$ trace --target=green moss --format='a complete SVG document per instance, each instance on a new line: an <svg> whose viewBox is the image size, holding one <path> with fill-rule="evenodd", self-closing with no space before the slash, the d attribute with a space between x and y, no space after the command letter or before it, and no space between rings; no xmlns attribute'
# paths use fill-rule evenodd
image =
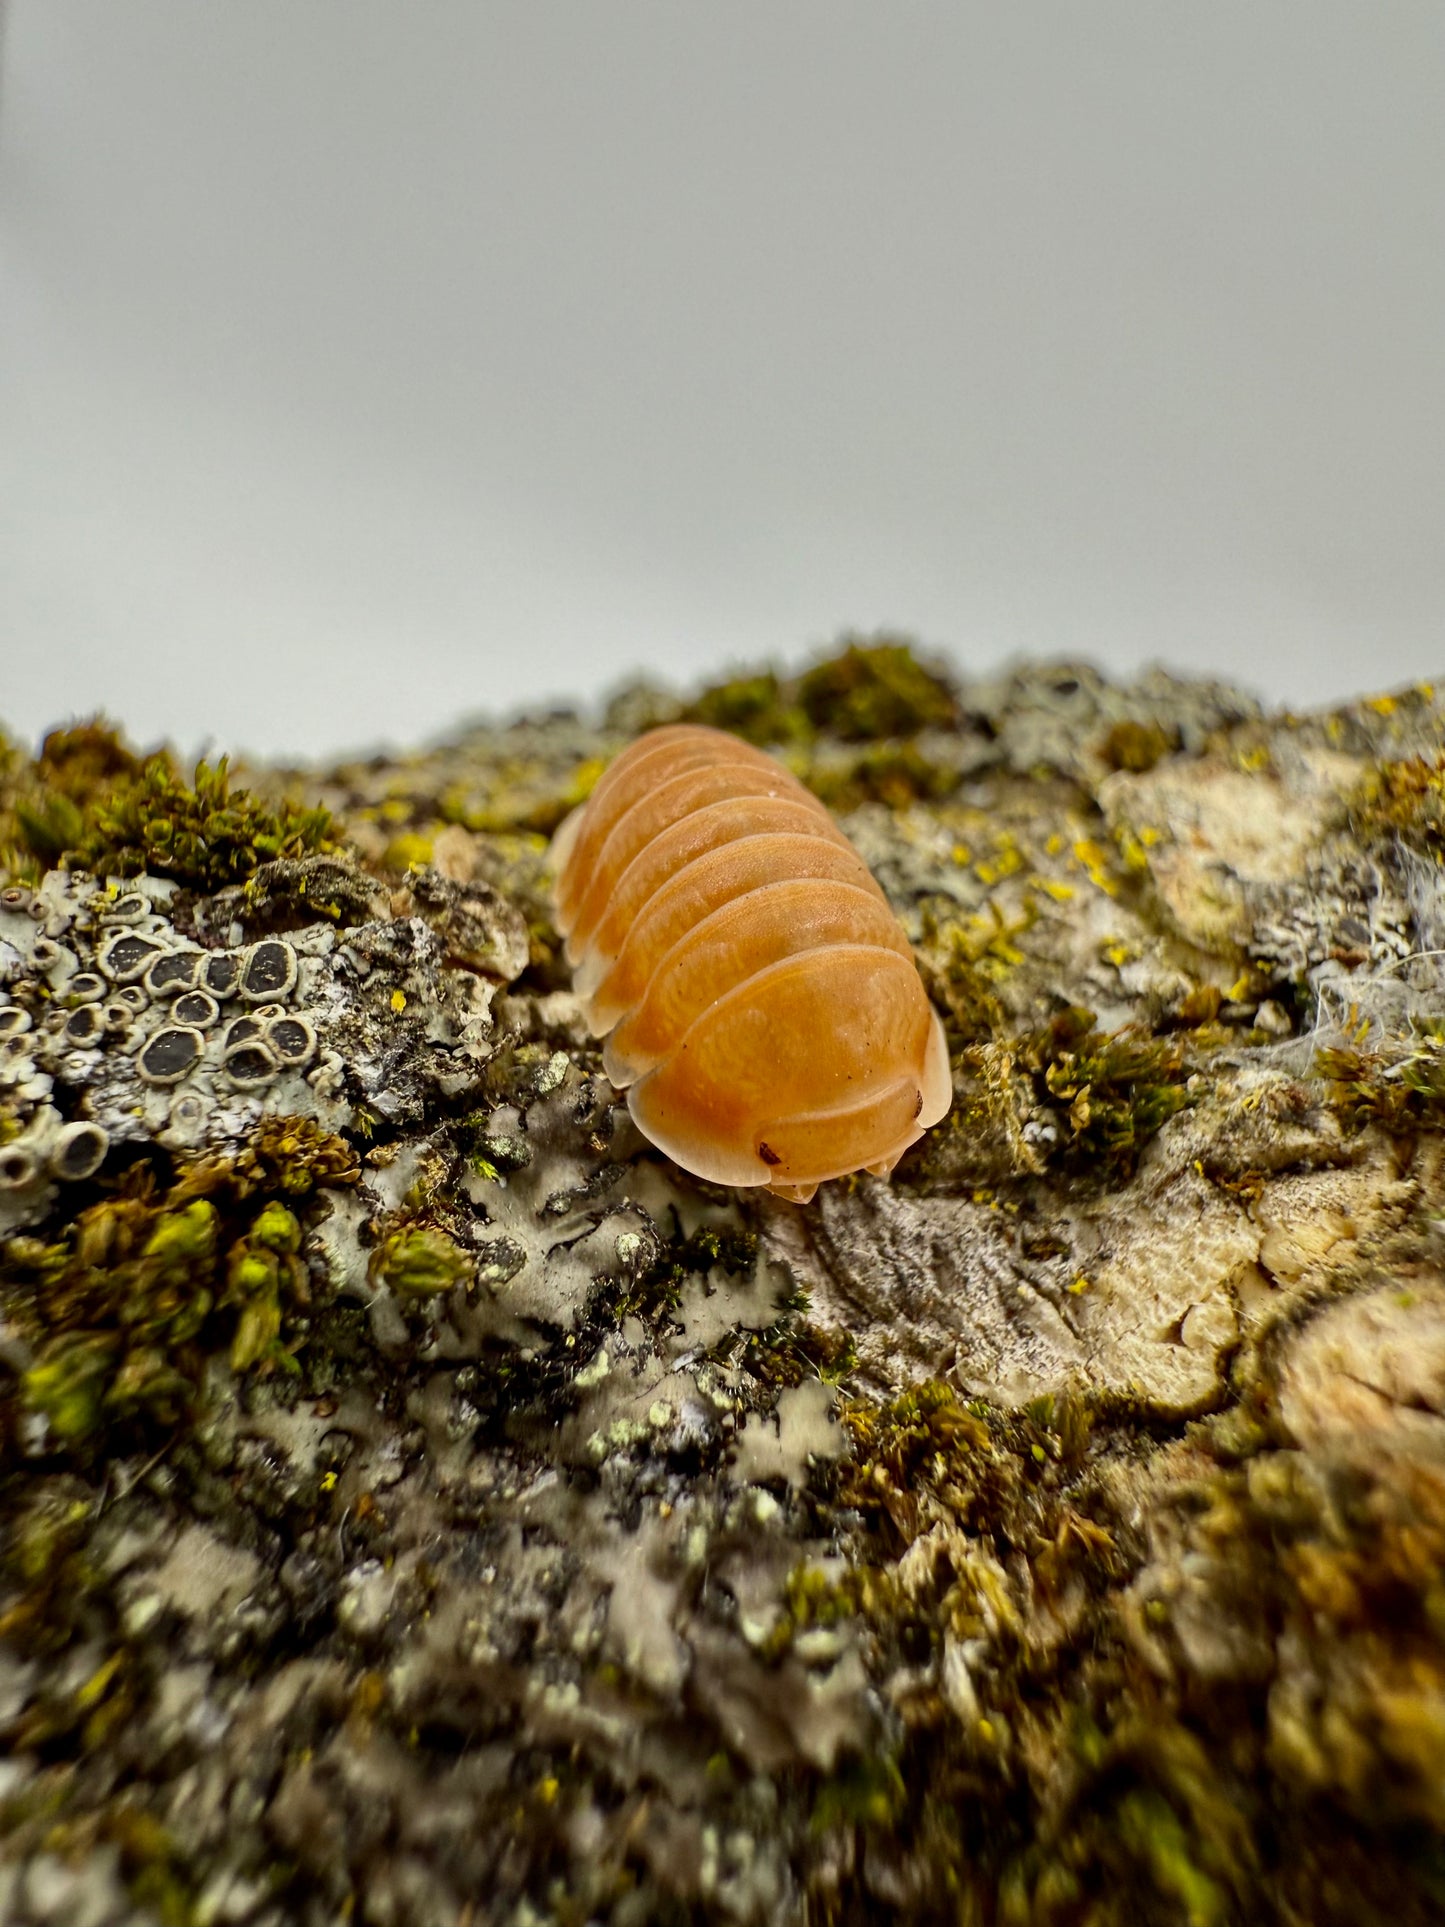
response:
<svg viewBox="0 0 1445 1927"><path fill-rule="evenodd" d="M951 1048L981 1043L1002 1031L1005 1017L995 987L979 965L982 948L959 923L951 906L924 904L922 943L917 959L932 1001L941 1010Z"/></svg>
<svg viewBox="0 0 1445 1927"><path fill-rule="evenodd" d="M1186 1087L1189 1072L1181 1045L1171 1038L1153 1038L1129 1027L1110 1034L1098 1031L1091 1011L1074 1006L1025 1038L1015 1047L1020 1062L1034 1077L1037 1100L1056 1120L1058 1143L1052 1157L1067 1171L1128 1178L1143 1149L1165 1122L1193 1101Z"/></svg>
<svg viewBox="0 0 1445 1927"><path fill-rule="evenodd" d="M302 1119L269 1119L233 1164L212 1158L191 1164L162 1192L148 1166L135 1167L123 1182L129 1188L85 1209L55 1242L15 1237L0 1247L0 1306L35 1351L18 1389L21 1407L44 1418L55 1444L68 1449L103 1450L113 1428L119 1447L134 1431L176 1426L193 1411L207 1356L226 1351L234 1370L295 1369L294 1347L304 1338L311 1296L295 1209L320 1185L354 1183L359 1169L349 1148Z"/></svg>
<svg viewBox="0 0 1445 1927"><path fill-rule="evenodd" d="M1445 753L1430 761L1420 756L1383 762L1368 774L1353 798L1351 813L1356 830L1363 841L1389 844L1397 839L1439 863L1445 863Z"/></svg>
<svg viewBox="0 0 1445 1927"><path fill-rule="evenodd" d="M811 737L813 725L797 697L796 684L780 678L775 672L769 671L743 675L707 689L685 710L685 720L727 731L761 747L801 743Z"/></svg>
<svg viewBox="0 0 1445 1927"><path fill-rule="evenodd" d="M852 641L841 653L817 664L799 679L796 698L814 728L850 742L912 735L927 727L949 728L958 720L958 704L949 684L918 661L908 643L882 638L870 642Z"/></svg>
<svg viewBox="0 0 1445 1927"><path fill-rule="evenodd" d="M823 1782L815 1797L811 1819L812 1830L820 1834L845 1826L881 1830L891 1828L906 1805L907 1793L896 1759L886 1754L847 1760L839 1770Z"/></svg>
<svg viewBox="0 0 1445 1927"><path fill-rule="evenodd" d="M107 723L97 720L49 734L33 764L17 756L12 747L0 772L0 866L27 877L64 862L103 875L128 876L149 872L204 891L243 881L263 864L336 848L326 810L268 806L243 789L232 789L227 762L197 765L191 785L183 781L165 752L139 758Z"/></svg>
<svg viewBox="0 0 1445 1927"><path fill-rule="evenodd" d="M321 808L269 807L244 790L231 790L227 758L213 767L198 763L192 786L182 782L165 756L149 757L134 780L120 786L91 812L83 835L71 855L96 874L126 876L149 872L205 892L243 881L262 864L334 849L329 814Z"/></svg>
<svg viewBox="0 0 1445 1927"><path fill-rule="evenodd" d="M1139 1488L1094 1481L1087 1407L1043 1398L1012 1415L929 1384L882 1405L856 1400L842 1409L855 1455L835 1470L836 1496L862 1519L865 1533L840 1576L804 1566L788 1582L776 1654L807 1628L842 1624L893 1684L901 1732L876 1816L867 1797L879 1765L866 1756L825 1784L815 1805L827 1832L867 1834L900 1871L915 1918L995 1921L1023 1927L1230 1927L1247 1921L1393 1919L1422 1926L1438 1917L1445 1832L1445 1730L1438 1715L1445 1687L1445 1490L1429 1463L1345 1468L1294 1449L1254 1449L1245 1465L1212 1466L1204 1453L1220 1422L1203 1424L1149 1504L1152 1553L1132 1532ZM949 1639L969 1649L970 1715L933 1689ZM1136 1573L1160 1548L1185 1585L1138 1587ZM1241 1663L1221 1679L1197 1645L1207 1624ZM1124 1464L1117 1438L1104 1454L1116 1480ZM1134 1618L1150 1651L1119 1633ZM1174 1613L1187 1613L1190 1636L1175 1638Z"/></svg>
<svg viewBox="0 0 1445 1927"><path fill-rule="evenodd" d="M888 638L850 640L843 649L791 679L766 670L741 674L703 691L685 710L683 719L725 729L761 746L804 745L821 735L861 744L914 736L923 728L948 728L958 721L958 705L952 689L942 677L919 662L908 643ZM922 760L882 759L869 777L859 776L859 788L887 800L886 790L906 783L909 797L936 794L937 775Z"/></svg>
<svg viewBox="0 0 1445 1927"><path fill-rule="evenodd" d="M407 1225L387 1235L378 1246L372 1260L372 1275L402 1296L421 1298L434 1296L470 1282L474 1274L474 1263L444 1231L430 1225Z"/></svg>
<svg viewBox="0 0 1445 1927"><path fill-rule="evenodd" d="M343 1187L355 1185L361 1176L361 1165L353 1148L343 1138L326 1132L311 1119L283 1116L262 1119L232 1167L233 1180L247 1194L274 1192L292 1200L309 1198L318 1187Z"/></svg>
<svg viewBox="0 0 1445 1927"><path fill-rule="evenodd" d="M33 761L16 745L0 735L0 871L33 881L84 836L87 813L119 786L135 780L142 762L103 718L98 718L47 734L38 756Z"/></svg>
<svg viewBox="0 0 1445 1927"><path fill-rule="evenodd" d="M1373 1123L1399 1135L1445 1127L1445 1022L1436 1022L1422 1028L1410 1044L1385 1051L1354 1047L1329 1048L1316 1054L1315 1074L1327 1080L1329 1100L1352 1130Z"/></svg>
<svg viewBox="0 0 1445 1927"><path fill-rule="evenodd" d="M45 1417L56 1437L65 1445L75 1444L90 1435L100 1424L106 1394L114 1378L122 1347L118 1333L79 1333L63 1334L46 1342L37 1361L24 1373L23 1396L28 1406Z"/></svg>
<svg viewBox="0 0 1445 1927"><path fill-rule="evenodd" d="M939 801L951 794L958 786L957 772L930 761L912 741L870 744L843 763L815 760L801 766L799 776L822 802L835 812L846 813L868 802L876 802L898 811L914 803Z"/></svg>

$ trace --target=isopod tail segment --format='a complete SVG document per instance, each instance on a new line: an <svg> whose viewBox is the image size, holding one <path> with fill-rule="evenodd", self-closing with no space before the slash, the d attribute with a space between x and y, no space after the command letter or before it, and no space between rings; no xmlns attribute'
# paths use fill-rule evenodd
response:
<svg viewBox="0 0 1445 1927"><path fill-rule="evenodd" d="M866 867L821 804L774 759L719 731L679 724L642 737L608 768L589 801L560 827L552 847L558 920L593 1033L607 1038L603 1064L645 1136L685 1169L705 1179L807 1202L820 1182L865 1169L883 1176L952 1103L951 1077L942 1027L924 992L906 936Z"/></svg>

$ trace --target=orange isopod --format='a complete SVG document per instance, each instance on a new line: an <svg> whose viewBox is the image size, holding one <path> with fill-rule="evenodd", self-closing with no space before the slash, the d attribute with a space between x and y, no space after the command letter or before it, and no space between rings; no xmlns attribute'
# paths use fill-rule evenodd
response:
<svg viewBox="0 0 1445 1927"><path fill-rule="evenodd" d="M557 918L593 1034L606 1037L604 1067L643 1133L681 1167L704 1179L808 1201L820 1182L864 1168L885 1176L907 1148L950 1109L952 1089L944 1032L921 984L907 938L872 875L821 803L768 754L716 729L678 724L648 732L611 763L588 801L559 828L552 850Z"/></svg>

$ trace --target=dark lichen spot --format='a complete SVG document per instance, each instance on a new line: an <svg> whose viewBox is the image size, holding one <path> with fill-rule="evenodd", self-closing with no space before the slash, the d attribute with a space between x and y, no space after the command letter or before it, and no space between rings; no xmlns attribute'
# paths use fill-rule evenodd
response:
<svg viewBox="0 0 1445 1927"><path fill-rule="evenodd" d="M141 1075L148 1083L163 1085L178 1082L191 1071L199 1060L204 1047L204 1040L199 1032L191 1028L177 1025L167 1025L153 1034L140 1051L136 1062Z"/></svg>
<svg viewBox="0 0 1445 1927"><path fill-rule="evenodd" d="M0 1146L0 1189L15 1191L27 1188L38 1180L41 1170L39 1158L33 1146L19 1141Z"/></svg>
<svg viewBox="0 0 1445 1927"><path fill-rule="evenodd" d="M266 1043L282 1065L293 1066L305 1065L316 1050L316 1039L310 1023L303 1019L290 1015L271 1019L266 1028Z"/></svg>
<svg viewBox="0 0 1445 1927"><path fill-rule="evenodd" d="M226 1050L223 1060L223 1069L233 1083L242 1088L258 1087L274 1079L278 1068L275 1059L260 1041L242 1043Z"/></svg>
<svg viewBox="0 0 1445 1927"><path fill-rule="evenodd" d="M103 1034L104 1022L102 1011L94 1004L87 1004L72 1012L66 1023L65 1033L68 1043L83 1048L95 1044Z"/></svg>
<svg viewBox="0 0 1445 1927"><path fill-rule="evenodd" d="M239 988L244 1000L253 1003L263 1003L284 998L295 985L298 965L295 952L291 945L279 939L271 938L257 943L247 952L241 966Z"/></svg>
<svg viewBox="0 0 1445 1927"><path fill-rule="evenodd" d="M260 1038L263 1028L263 1021L255 1015L247 1014L233 1019L225 1031L224 1048L228 1052L241 1044Z"/></svg>
<svg viewBox="0 0 1445 1927"><path fill-rule="evenodd" d="M200 951L165 951L153 960L145 974L145 984L153 998L163 999L175 996L191 987L195 982L201 960Z"/></svg>
<svg viewBox="0 0 1445 1927"><path fill-rule="evenodd" d="M98 960L102 971L114 984L134 985L144 975L154 959L162 954L162 945L154 939L135 933L128 932L109 941L102 950Z"/></svg>
<svg viewBox="0 0 1445 1927"><path fill-rule="evenodd" d="M121 895L102 905L101 914L103 921L108 924L133 924L142 920L151 913L152 906L148 898L139 892L129 892Z"/></svg>
<svg viewBox="0 0 1445 1927"><path fill-rule="evenodd" d="M102 1166L109 1147L109 1136L102 1127L90 1121L78 1121L65 1126L58 1135L51 1152L51 1167L56 1176L67 1181L80 1181L91 1177Z"/></svg>
<svg viewBox="0 0 1445 1927"><path fill-rule="evenodd" d="M215 999L204 991L193 990L183 993L175 1002L172 1013L177 1022L203 1029L207 1028L219 1018L219 1007Z"/></svg>
<svg viewBox="0 0 1445 1927"><path fill-rule="evenodd" d="M240 970L239 958L225 952L208 955L201 976L201 986L219 1001L225 1001L234 994L238 985Z"/></svg>
<svg viewBox="0 0 1445 1927"><path fill-rule="evenodd" d="M502 1238L484 1242L477 1247L476 1258L477 1277L483 1282L495 1288L507 1283L523 1269L527 1260L526 1249L514 1240Z"/></svg>

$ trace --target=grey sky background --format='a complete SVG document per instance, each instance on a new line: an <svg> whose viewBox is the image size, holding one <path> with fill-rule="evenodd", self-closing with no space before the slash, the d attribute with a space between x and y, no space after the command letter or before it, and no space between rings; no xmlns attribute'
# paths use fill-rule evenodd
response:
<svg viewBox="0 0 1445 1927"><path fill-rule="evenodd" d="M686 682L759 657L796 661L849 627L908 629L970 671L1022 655L1083 655L1121 672L1151 661L1237 679L1295 707L1445 672L1445 9L1437 1L880 5L497 4L360 0L10 0L0 70L0 716L24 735L99 704L141 738L304 753L434 733L464 713L593 696L636 669Z"/></svg>

